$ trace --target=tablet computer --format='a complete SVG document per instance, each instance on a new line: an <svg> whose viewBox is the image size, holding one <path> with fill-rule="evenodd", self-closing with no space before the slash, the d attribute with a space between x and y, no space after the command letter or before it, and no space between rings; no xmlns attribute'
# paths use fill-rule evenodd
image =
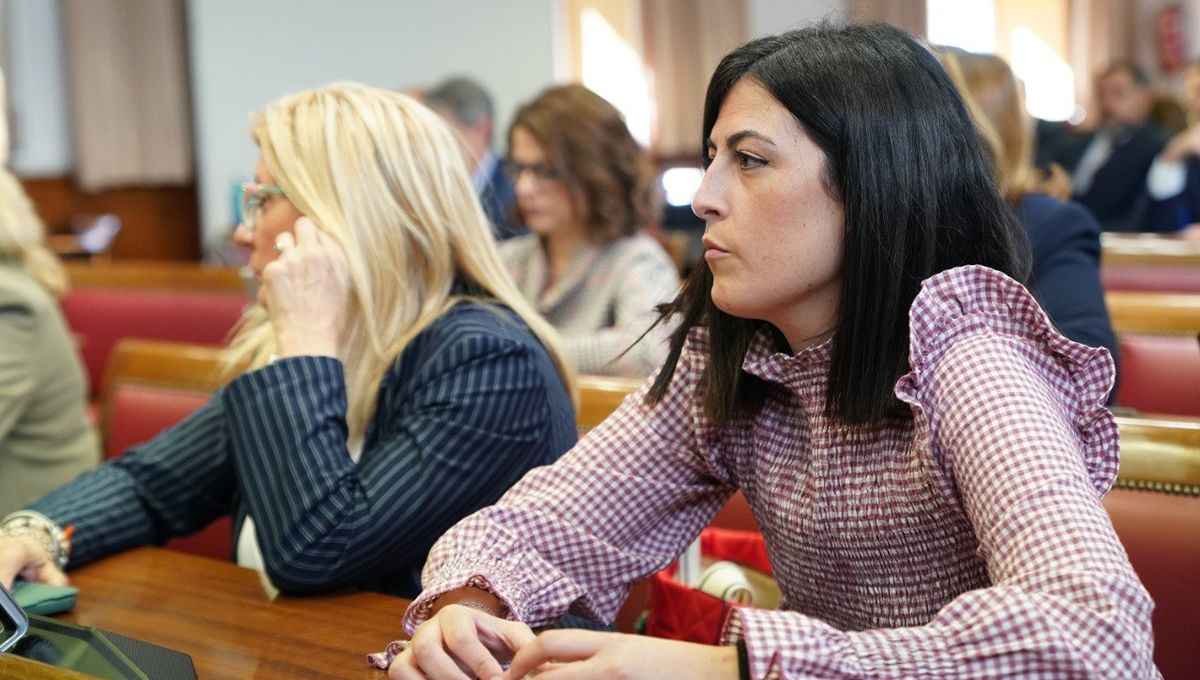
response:
<svg viewBox="0 0 1200 680"><path fill-rule="evenodd" d="M0 586L0 624L3 628L0 650L53 666L77 671L108 680L146 680L150 678L169 680L194 680L198 677L190 657L180 652L119 635L42 616L28 614L7 590Z"/></svg>

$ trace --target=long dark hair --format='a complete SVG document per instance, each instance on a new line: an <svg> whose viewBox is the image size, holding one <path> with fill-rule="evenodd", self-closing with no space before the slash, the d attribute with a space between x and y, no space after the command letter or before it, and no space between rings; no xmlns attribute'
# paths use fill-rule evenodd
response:
<svg viewBox="0 0 1200 680"><path fill-rule="evenodd" d="M1024 283L1029 275L1029 247L1023 230L999 193L986 149L954 86L935 57L911 37L890 25L819 25L750 41L727 55L715 70L706 94L701 154L727 94L741 78L752 78L785 107L824 153L830 193L843 202L845 221L841 298L832 345L825 413L847 424L864 424L901 412L893 393L894 382L908 369L908 311L925 277L962 265L979 264L996 269ZM731 316L716 308L711 299L712 274L702 261L675 300L661 308L663 320L678 313L682 320L671 340L671 351L647 398L653 404L665 396L690 328L708 327L711 350L698 387L706 415L718 424L756 414L766 396L767 383L741 370L753 338L765 328L780 336L768 323Z"/></svg>

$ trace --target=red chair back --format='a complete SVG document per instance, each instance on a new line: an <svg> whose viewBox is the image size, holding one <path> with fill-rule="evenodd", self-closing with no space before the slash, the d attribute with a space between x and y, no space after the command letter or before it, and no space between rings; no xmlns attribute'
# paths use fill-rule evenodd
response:
<svg viewBox="0 0 1200 680"><path fill-rule="evenodd" d="M1119 337L1121 360L1121 379L1117 395L1117 403L1146 413L1179 415L1200 417L1200 343L1195 336L1158 336L1127 333Z"/></svg>
<svg viewBox="0 0 1200 680"><path fill-rule="evenodd" d="M70 290L61 303L69 326L79 339L82 359L86 367L92 396L98 393L106 363L115 343L122 338L141 338L213 345L221 344L240 318L247 301L244 294L236 292L173 292L130 289L77 288Z"/></svg>
<svg viewBox="0 0 1200 680"><path fill-rule="evenodd" d="M1192 265L1113 263L1101 265L1100 275L1103 288L1108 291L1185 292L1200 293L1200 268Z"/></svg>
<svg viewBox="0 0 1200 680"><path fill-rule="evenodd" d="M208 401L217 378L216 352L200 348L179 345L178 356L171 356L172 346L161 343L145 343L125 340L114 350L105 388L104 451L106 459L118 457L130 448L150 440L181 421ZM166 547L228 562L233 554L231 521L228 515L215 520L195 535L168 540ZM158 371L169 376L156 385ZM195 378L189 385L183 382Z"/></svg>
<svg viewBox="0 0 1200 680"><path fill-rule="evenodd" d="M1155 661L1166 680L1195 678L1200 664L1200 584L1200 497L1121 488L1114 488L1107 496L1104 504L1134 568L1155 603L1153 622L1155 642Z"/></svg>

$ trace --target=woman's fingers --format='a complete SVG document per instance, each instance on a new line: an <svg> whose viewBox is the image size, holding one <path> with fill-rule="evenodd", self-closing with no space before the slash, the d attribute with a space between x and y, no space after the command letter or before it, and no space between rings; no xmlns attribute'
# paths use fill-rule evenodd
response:
<svg viewBox="0 0 1200 680"><path fill-rule="evenodd" d="M319 232L315 224L310 218L302 216L296 220L293 227L295 240L297 245L306 247L317 243L317 236Z"/></svg>
<svg viewBox="0 0 1200 680"><path fill-rule="evenodd" d="M296 245L296 241L294 235L289 232L281 232L276 236L274 246L275 251L281 255Z"/></svg>
<svg viewBox="0 0 1200 680"><path fill-rule="evenodd" d="M616 639L615 634L578 630L551 630L543 633L527 644L521 647L514 658L505 676L510 679L519 679L549 662L567 662L578 661L590 658Z"/></svg>
<svg viewBox="0 0 1200 680"><path fill-rule="evenodd" d="M445 647L460 663L471 670L476 677L487 679L502 676L503 670L496 654L501 654L506 658L510 657L520 646L534 639L532 632L523 624L504 620L467 607L448 605L438 614L444 621L442 626Z"/></svg>

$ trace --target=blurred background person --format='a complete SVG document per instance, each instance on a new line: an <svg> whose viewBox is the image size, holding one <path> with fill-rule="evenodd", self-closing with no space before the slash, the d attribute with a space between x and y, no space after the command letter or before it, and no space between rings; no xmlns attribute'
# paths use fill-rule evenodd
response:
<svg viewBox="0 0 1200 680"><path fill-rule="evenodd" d="M1200 64L1193 64L1186 70L1184 79L1187 128L1173 136L1154 162L1147 176L1145 210L1140 219L1141 231L1173 233L1185 238L1200 239Z"/></svg>
<svg viewBox="0 0 1200 680"><path fill-rule="evenodd" d="M453 77L421 93L422 101L446 120L459 134L467 159L467 164L472 174L472 182L498 241L523 233L524 229L510 219L514 196L512 181L493 148L495 112L492 98L485 88L469 77Z"/></svg>
<svg viewBox="0 0 1200 680"><path fill-rule="evenodd" d="M60 261L45 246L45 227L17 178L9 171L9 143L4 75L0 71L0 515L7 514L100 463L99 440L86 414L86 379L73 338L63 318L59 302L69 283Z"/></svg>
<svg viewBox="0 0 1200 680"><path fill-rule="evenodd" d="M509 131L509 167L516 189L517 211L531 233L502 243L499 252L521 291L561 333L566 354L582 373L646 377L666 358L668 328L656 327L637 343L656 320L655 306L673 299L680 283L676 266L656 239L645 232L652 220L653 176L649 157L632 137L620 113L607 101L579 84L549 88L518 109Z"/></svg>
<svg viewBox="0 0 1200 680"><path fill-rule="evenodd" d="M1095 131L1061 147L1053 160L1061 164L1072 175L1073 197L1090 210L1105 231L1135 230L1138 225L1131 224L1134 209L1152 162L1167 141L1168 133L1148 120L1153 98L1150 80L1141 68L1130 62L1118 62L1109 67L1098 79L1097 88L1100 122Z"/></svg>
<svg viewBox="0 0 1200 680"><path fill-rule="evenodd" d="M196 532L220 516L232 514L237 564L263 571L280 591L309 592L352 586L414 596L427 549L455 520L492 503L527 470L553 461L576 441L569 372L551 327L534 312L505 274L452 132L438 116L402 94L344 83L281 97L253 117L252 135L261 152L254 183L243 188L242 220L234 239L251 251L250 265L263 284L227 351L230 366L248 367L199 410L171 429L49 494L0 524L0 583L10 584L17 573L51 583L65 582L60 566L76 566L125 549ZM62 540L68 524L76 528L70 544Z"/></svg>
<svg viewBox="0 0 1200 680"><path fill-rule="evenodd" d="M1090 213L1077 203L1054 197L1056 179L1041 175L1031 164L1031 120L1025 111L1021 87L1008 64L996 55L971 53L955 48L938 48L941 58L971 113L995 163L999 187L1006 200L1014 208L1030 240L1033 256L1032 285L1043 308L1063 335L1086 346L1107 348L1119 368L1119 348L1106 305L1100 277L1100 227ZM1115 382L1109 398L1116 392Z"/></svg>

